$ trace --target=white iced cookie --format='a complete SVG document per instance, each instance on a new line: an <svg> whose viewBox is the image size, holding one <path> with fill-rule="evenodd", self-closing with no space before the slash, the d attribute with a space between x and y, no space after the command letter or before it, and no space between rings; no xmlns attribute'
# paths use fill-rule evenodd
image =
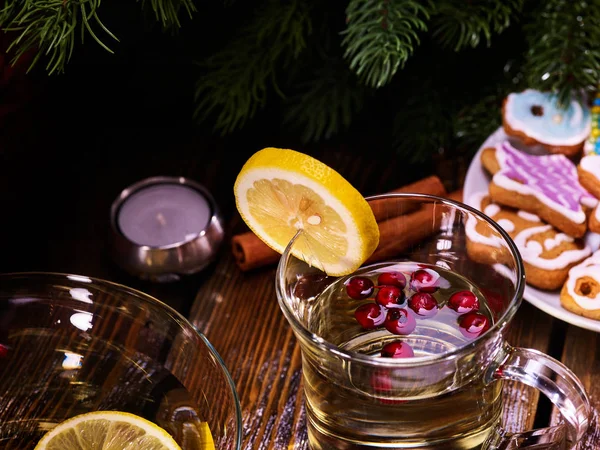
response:
<svg viewBox="0 0 600 450"><path fill-rule="evenodd" d="M524 261L527 283L541 289L551 290L560 288L564 283L567 277L569 269L590 255L592 250L580 239L575 239L551 226L542 222L538 216L493 203L487 193L483 192L475 195L468 200L469 204L487 215L503 228L515 243ZM469 256L476 261L492 263L501 261L489 261L489 255L501 254L502 241L499 235L494 235L484 223L480 222L474 217L470 217L466 224L467 248Z"/></svg>
<svg viewBox="0 0 600 450"><path fill-rule="evenodd" d="M600 250L579 264L570 269L567 280L561 292L560 299L562 306L566 309L576 314L596 320L600 320Z"/></svg>

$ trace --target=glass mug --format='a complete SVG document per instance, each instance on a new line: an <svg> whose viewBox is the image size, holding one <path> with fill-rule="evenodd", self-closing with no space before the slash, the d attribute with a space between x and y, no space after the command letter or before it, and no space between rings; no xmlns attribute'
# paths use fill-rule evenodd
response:
<svg viewBox="0 0 600 450"><path fill-rule="evenodd" d="M33 273L0 274L0 448L25 450L34 448L44 434L61 422L78 414L101 410L124 411L142 416L167 430L184 450L204 448L207 425L216 449L240 450L242 431L241 410L234 383L221 358L206 337L175 310L150 296L118 284L78 275Z"/></svg>
<svg viewBox="0 0 600 450"><path fill-rule="evenodd" d="M416 328L407 336L396 336L382 327L366 330L357 323L353 312L360 302L347 297L344 288L351 276L338 278L326 276L319 268L319 261L311 255L309 245L301 231L290 241L281 258L276 275L276 288L279 304L300 345L310 447L314 450L394 448L427 450L542 448L571 448L588 429L591 407L581 382L569 369L554 359L535 350L511 347L505 340L505 330L520 305L525 282L523 265L516 246L504 230L489 218L470 207L450 200L420 194L391 194L367 198L377 218L380 231L380 245L366 264L380 272L392 266L404 272L410 281L410 271L427 268L451 281L432 296L451 291L453 283L461 283L480 295L491 322L490 328L478 336L461 341L456 329L461 316L445 307L440 307L436 323L416 317ZM501 426L502 380L517 380L542 392L556 405L565 420L564 425L516 434L507 434ZM378 358L383 344L399 338L415 352L413 358ZM299 253L309 264L296 258Z"/></svg>

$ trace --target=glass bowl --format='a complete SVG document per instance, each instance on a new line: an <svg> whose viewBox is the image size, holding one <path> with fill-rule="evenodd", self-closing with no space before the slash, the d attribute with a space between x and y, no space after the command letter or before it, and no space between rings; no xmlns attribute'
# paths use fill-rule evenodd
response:
<svg viewBox="0 0 600 450"><path fill-rule="evenodd" d="M0 274L0 448L32 449L45 432L64 420L81 413L102 410L124 411L139 415L165 428L184 449L197 448L208 424L216 449L241 449L241 410L234 383L221 358L207 339L174 309L147 295L124 286L83 276L39 273Z"/></svg>

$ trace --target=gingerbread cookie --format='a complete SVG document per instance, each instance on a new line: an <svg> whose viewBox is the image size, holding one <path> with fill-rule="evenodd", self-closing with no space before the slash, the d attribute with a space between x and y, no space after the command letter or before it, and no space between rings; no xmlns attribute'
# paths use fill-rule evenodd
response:
<svg viewBox="0 0 600 450"><path fill-rule="evenodd" d="M559 107L557 97L550 93L545 93L531 89L528 89L520 93L512 93L504 100L502 109L503 127L507 135L519 137L527 145L540 144L550 152L564 154L570 157L577 155L581 150L591 131L591 118L589 108L574 99L565 110Z"/></svg>
<svg viewBox="0 0 600 450"><path fill-rule="evenodd" d="M486 192L473 195L468 203L490 217L508 233L515 243L523 259L527 283L541 289L552 290L560 288L565 282L570 268L583 260L591 254L591 250L582 240L573 238L542 222L538 216L524 211L520 211L493 203ZM471 216L466 223L467 247L468 255L475 261L485 263L506 263L509 257L508 253L503 251L499 235L494 235L492 230L484 223Z"/></svg>
<svg viewBox="0 0 600 450"><path fill-rule="evenodd" d="M595 233L600 233L600 205L596 206L590 215L588 223L589 230Z"/></svg>
<svg viewBox="0 0 600 450"><path fill-rule="evenodd" d="M600 199L600 155L591 154L583 157L577 167L577 171L580 184L597 199Z"/></svg>
<svg viewBox="0 0 600 450"><path fill-rule="evenodd" d="M582 158L577 168L580 184L599 200L600 198L600 155L592 153ZM589 230L593 232L600 233L600 205L598 205L590 215L588 223Z"/></svg>
<svg viewBox="0 0 600 450"><path fill-rule="evenodd" d="M576 166L563 155L549 155L535 156L524 153L512 147L507 140L492 148L484 149L481 156L482 164L493 176L489 189L489 193L494 202L530 212L539 215L543 220L573 237L582 237L587 229L587 211L599 202L579 184Z"/></svg>
<svg viewBox="0 0 600 450"><path fill-rule="evenodd" d="M568 278L561 291L560 297L561 305L566 309L576 314L596 320L600 320L600 251L596 251L592 256L586 259L581 263L570 269Z"/></svg>

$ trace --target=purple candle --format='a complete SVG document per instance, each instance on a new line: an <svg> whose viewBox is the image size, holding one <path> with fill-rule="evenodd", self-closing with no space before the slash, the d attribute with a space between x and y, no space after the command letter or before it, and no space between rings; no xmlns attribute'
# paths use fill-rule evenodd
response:
<svg viewBox="0 0 600 450"><path fill-rule="evenodd" d="M224 237L222 222L218 207L210 192L203 186L192 180L181 177L158 176L142 180L124 189L111 205L111 226L112 230L111 251L113 258L117 264L130 273L141 278L159 282L175 281L186 275L197 273L212 262L216 256Z"/></svg>
<svg viewBox="0 0 600 450"><path fill-rule="evenodd" d="M185 243L197 238L207 227L212 215L211 207L207 199L197 190L184 184L163 183L148 186L133 192L124 200L118 212L117 223L122 234L128 239L136 244L151 247L165 247Z"/></svg>

